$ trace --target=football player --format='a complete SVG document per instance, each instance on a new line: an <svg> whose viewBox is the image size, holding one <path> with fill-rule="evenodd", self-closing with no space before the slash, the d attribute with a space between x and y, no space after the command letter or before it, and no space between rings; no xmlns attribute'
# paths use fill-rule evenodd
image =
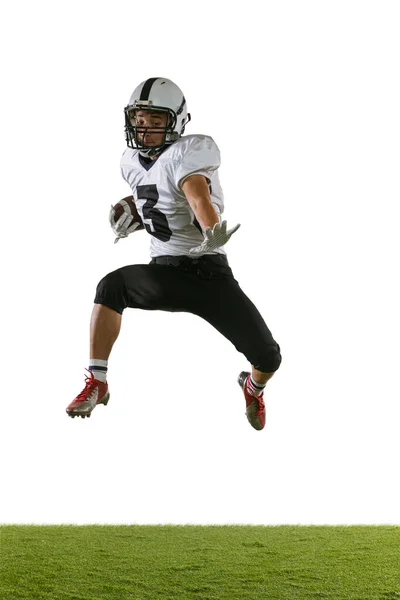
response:
<svg viewBox="0 0 400 600"><path fill-rule="evenodd" d="M263 396L266 383L280 366L281 360L280 348L257 309L240 287L233 275L224 247L240 225L227 230L227 222L220 220L224 210L224 198L219 179L220 153L215 141L207 135L183 135L190 118L185 98L180 88L169 79L157 77L144 81L134 90L124 111L127 147L121 159L121 176L129 184L138 213L150 238L150 263L125 266L106 275L97 285L90 327L90 357L88 373L85 377L85 387L66 409L69 416L89 417L97 404L107 404L110 396L107 381L108 358L119 334L123 311L128 308L192 313L207 321L229 340L251 365L251 371L242 371L237 379L245 398L247 419L256 431L265 427L265 407ZM131 234L141 223L132 222L132 215L125 213L116 221L111 207L110 222L118 240ZM168 349L168 339L162 339L164 349Z"/></svg>

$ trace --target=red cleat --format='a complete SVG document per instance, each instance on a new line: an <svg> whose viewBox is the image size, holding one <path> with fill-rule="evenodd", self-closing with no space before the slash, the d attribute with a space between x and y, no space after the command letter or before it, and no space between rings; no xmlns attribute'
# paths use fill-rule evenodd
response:
<svg viewBox="0 0 400 600"><path fill-rule="evenodd" d="M86 384L84 389L73 401L66 409L67 414L72 417L78 416L85 417L90 417L91 413L95 407L99 404L107 405L110 395L108 389L108 384L95 379L92 372L88 371L90 376L85 376L85 380Z"/></svg>
<svg viewBox="0 0 400 600"><path fill-rule="evenodd" d="M250 394L247 390L247 381L250 376L250 372L241 372L238 378L238 382L244 393L246 404L246 415L249 422L255 430L262 430L265 426L265 421L266 417L265 410L265 406L263 398L263 393L258 397Z"/></svg>

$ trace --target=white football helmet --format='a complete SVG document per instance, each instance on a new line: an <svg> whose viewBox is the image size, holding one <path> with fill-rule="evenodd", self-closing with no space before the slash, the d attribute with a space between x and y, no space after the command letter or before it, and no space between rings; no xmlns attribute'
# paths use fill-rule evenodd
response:
<svg viewBox="0 0 400 600"><path fill-rule="evenodd" d="M124 109L125 117L125 129L126 139L128 147L135 149L139 149L141 155L149 157L159 153L165 146L174 142L182 136L184 132L186 124L191 120L191 116L187 111L187 106L185 98L182 92L178 86L170 80L165 78L150 78L143 82L135 89L130 98L129 103ZM159 112L166 112L169 116L165 127L152 130L163 134L163 139L161 145L157 146L149 146L139 141L137 133L137 128L135 120L135 113L139 110L143 110Z"/></svg>

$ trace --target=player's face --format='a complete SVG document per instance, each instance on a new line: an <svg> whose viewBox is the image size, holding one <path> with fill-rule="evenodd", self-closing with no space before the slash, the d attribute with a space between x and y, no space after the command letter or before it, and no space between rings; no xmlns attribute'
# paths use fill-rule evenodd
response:
<svg viewBox="0 0 400 600"><path fill-rule="evenodd" d="M167 121L167 114L140 110L135 115L135 124L137 128L137 134L139 142L145 146L158 146L162 144L163 140L163 132L158 133L157 128L164 128Z"/></svg>

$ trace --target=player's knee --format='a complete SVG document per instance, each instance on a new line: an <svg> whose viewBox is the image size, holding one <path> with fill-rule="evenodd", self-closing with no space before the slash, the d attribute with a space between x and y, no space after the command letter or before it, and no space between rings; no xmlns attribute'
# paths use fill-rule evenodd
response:
<svg viewBox="0 0 400 600"><path fill-rule="evenodd" d="M116 271L111 272L101 279L97 286L94 303L105 305L121 314L127 306L126 295L126 288L124 279L120 269L114 270Z"/></svg>
<svg viewBox="0 0 400 600"><path fill-rule="evenodd" d="M270 373L274 372L278 370L282 360L279 344L275 343L275 344L266 346L267 347L256 361L252 363L255 368L260 371L266 373Z"/></svg>

